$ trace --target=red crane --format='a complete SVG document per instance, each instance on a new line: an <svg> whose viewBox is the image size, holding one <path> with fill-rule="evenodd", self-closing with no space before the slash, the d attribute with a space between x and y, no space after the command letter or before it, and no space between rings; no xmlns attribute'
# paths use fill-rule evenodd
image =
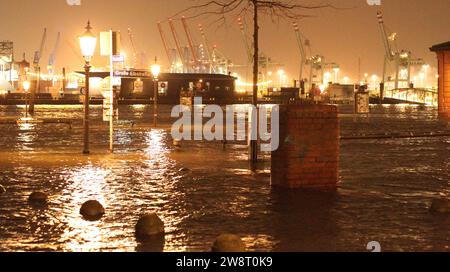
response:
<svg viewBox="0 0 450 272"><path fill-rule="evenodd" d="M164 32L162 27L161 22L159 22L157 23L160 34L164 47L165 50L170 64L172 65L174 63L171 55L170 54L169 46Z"/></svg>
<svg viewBox="0 0 450 272"><path fill-rule="evenodd" d="M178 38L174 24L172 19L169 19L169 23L172 33L176 46L180 59L182 65L185 66L183 52L181 49L180 43Z"/></svg>
<svg viewBox="0 0 450 272"><path fill-rule="evenodd" d="M182 20L182 22L188 42L190 50L191 50L193 60L195 65L198 63L197 52L196 52L194 44L191 36L189 30L187 22L185 17L183 16L181 20Z"/></svg>

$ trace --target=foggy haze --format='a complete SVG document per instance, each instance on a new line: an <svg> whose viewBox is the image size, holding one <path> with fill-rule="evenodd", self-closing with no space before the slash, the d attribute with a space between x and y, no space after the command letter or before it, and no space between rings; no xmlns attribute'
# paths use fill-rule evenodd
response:
<svg viewBox="0 0 450 272"><path fill-rule="evenodd" d="M83 33L87 20L91 20L95 34L112 29L121 31L124 49L130 55L127 28L132 27L138 52L145 52L150 63L156 55L167 69L168 62L156 24L199 1L175 0L162 1L134 0L125 1L113 0L83 0L81 6L69 6L65 0L0 0L0 7L3 12L3 22L0 26L1 39L14 41L16 61L22 60L22 54L26 52L27 60L31 62L34 51L38 50L44 28L48 28L48 38L41 65L45 67L56 40L57 32L62 32L62 39L56 62L57 70L66 67L70 70L80 70L83 64L79 51L77 36ZM341 68L341 76L346 75L356 82L358 74L358 56L362 62L361 72L365 73L381 75L384 51L376 15L378 9L384 12L385 22L391 31L398 32L398 48L411 50L414 56L422 58L433 67L431 71L435 74L436 58L429 50L432 45L450 40L448 28L450 24L450 0L383 0L381 6L369 6L365 0L347 0L331 1L326 2L346 9L325 9L307 13L315 16L299 21L301 31L311 42L313 53L323 54L328 62L337 62ZM261 50L269 55L274 61L286 64L285 69L290 78L296 78L299 70L299 52L291 21L283 20L276 22L262 18L260 43ZM230 17L224 26L214 25L207 27L215 19L211 17L202 17L189 22L191 31L197 43L201 43L201 38L197 27L198 23L204 24L210 43L217 45L220 51L235 64L247 65L246 52L235 17ZM107 59L98 55L92 60L95 66L106 65ZM177 22L178 30L182 43L186 43L181 23ZM173 45L168 26L166 27L166 34ZM326 1L305 1L311 4L323 3Z"/></svg>

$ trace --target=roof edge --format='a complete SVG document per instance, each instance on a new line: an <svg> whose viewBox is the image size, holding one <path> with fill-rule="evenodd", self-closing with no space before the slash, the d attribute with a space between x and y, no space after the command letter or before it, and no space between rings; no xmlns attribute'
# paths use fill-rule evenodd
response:
<svg viewBox="0 0 450 272"><path fill-rule="evenodd" d="M450 41L447 42L435 45L430 48L430 51L437 52L443 51L450 50Z"/></svg>

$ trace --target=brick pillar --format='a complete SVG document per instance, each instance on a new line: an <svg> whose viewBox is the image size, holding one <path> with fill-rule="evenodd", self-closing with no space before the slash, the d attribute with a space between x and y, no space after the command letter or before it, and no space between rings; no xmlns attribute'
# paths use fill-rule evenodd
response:
<svg viewBox="0 0 450 272"><path fill-rule="evenodd" d="M296 188L323 187L336 187L339 179L339 124L337 107L329 105L284 105L280 107L280 148L272 153L271 176L271 183L273 187Z"/></svg>
<svg viewBox="0 0 450 272"><path fill-rule="evenodd" d="M450 117L450 50L442 51L438 53L439 77L439 112L440 116L445 117Z"/></svg>

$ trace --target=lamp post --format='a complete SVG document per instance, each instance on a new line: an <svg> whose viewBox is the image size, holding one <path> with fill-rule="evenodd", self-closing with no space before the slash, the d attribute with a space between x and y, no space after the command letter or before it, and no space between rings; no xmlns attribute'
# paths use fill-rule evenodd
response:
<svg viewBox="0 0 450 272"><path fill-rule="evenodd" d="M24 81L23 84L23 88L25 91L25 117L28 118L28 92L30 88L30 84L31 85L29 81Z"/></svg>
<svg viewBox="0 0 450 272"><path fill-rule="evenodd" d="M85 90L84 113L84 145L83 154L90 154L89 145L89 86L90 70L91 66L90 62L94 54L97 42L97 38L91 32L92 28L88 20L85 33L79 37L80 46L82 54L85 60Z"/></svg>
<svg viewBox="0 0 450 272"><path fill-rule="evenodd" d="M151 71L153 76L154 88L154 127L157 127L158 113L158 78L161 70L161 66L157 64L157 58L155 58L155 64L151 66Z"/></svg>

